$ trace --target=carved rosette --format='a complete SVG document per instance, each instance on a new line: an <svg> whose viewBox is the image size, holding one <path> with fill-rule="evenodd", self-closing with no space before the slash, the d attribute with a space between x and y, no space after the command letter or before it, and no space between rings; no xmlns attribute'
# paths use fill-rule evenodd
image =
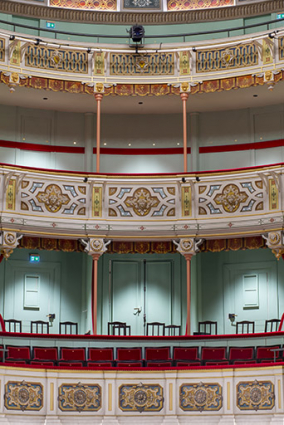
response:
<svg viewBox="0 0 284 425"><path fill-rule="evenodd" d="M256 380L253 382L250 381L246 382L242 382L238 383L236 387L237 395L237 407L241 410L270 410L274 408L275 402L274 384L269 381L264 381L260 382Z"/></svg>
<svg viewBox="0 0 284 425"><path fill-rule="evenodd" d="M84 385L79 382L78 384L63 384L59 387L58 406L61 411L87 411L89 412L94 411L98 411L102 406L101 388L98 384L94 385Z"/></svg>
<svg viewBox="0 0 284 425"><path fill-rule="evenodd" d="M182 238L177 242L173 240L173 242L177 247L177 251L181 253L183 255L195 255L199 250L198 246L202 243L202 239L188 238Z"/></svg>
<svg viewBox="0 0 284 425"><path fill-rule="evenodd" d="M58 212L61 208L63 205L67 205L70 201L70 197L68 195L64 194L63 194L61 189L58 185L54 184L52 184L47 186L44 192L39 192L37 196L36 197L39 202L44 203L45 207L49 212L54 213Z"/></svg>
<svg viewBox="0 0 284 425"><path fill-rule="evenodd" d="M104 239L98 238L90 238L88 239L81 239L80 241L85 247L84 251L88 253L88 254L92 256L96 255L99 256L103 254L103 253L107 251L107 247L110 243L111 241L110 240L106 242L105 243Z"/></svg>
<svg viewBox="0 0 284 425"><path fill-rule="evenodd" d="M122 411L127 412L135 411L144 412L156 412L160 411L163 407L164 400L163 393L163 388L159 385L145 385L141 383L137 385L121 385L119 388L119 407Z"/></svg>
<svg viewBox="0 0 284 425"><path fill-rule="evenodd" d="M0 253L5 257L3 258L8 259L11 254L12 254L14 249L18 246L19 242L23 235L17 235L17 233L12 231L3 231L0 235Z"/></svg>
<svg viewBox="0 0 284 425"><path fill-rule="evenodd" d="M180 404L180 408L184 411L217 411L221 409L223 404L222 387L217 383L205 384L201 382L197 384L185 384L181 385L179 390Z"/></svg>
<svg viewBox="0 0 284 425"><path fill-rule="evenodd" d="M267 236L263 234L263 237L266 241L266 245L271 249L273 254L276 256L277 260L281 259L280 258L284 253L284 244L283 235L282 231L274 231L267 234Z"/></svg>
<svg viewBox="0 0 284 425"><path fill-rule="evenodd" d="M34 411L38 411L42 409L43 405L43 385L39 383L32 383L23 381L21 382L8 381L5 386L5 396L4 394L5 402L5 408L9 410Z"/></svg>
<svg viewBox="0 0 284 425"><path fill-rule="evenodd" d="M222 205L223 209L227 212L229 213L233 213L237 211L241 203L245 203L247 201L248 197L248 195L243 191L239 191L239 187L234 184L230 184L226 186L225 186L221 194L218 194L214 199L214 200L217 205Z"/></svg>

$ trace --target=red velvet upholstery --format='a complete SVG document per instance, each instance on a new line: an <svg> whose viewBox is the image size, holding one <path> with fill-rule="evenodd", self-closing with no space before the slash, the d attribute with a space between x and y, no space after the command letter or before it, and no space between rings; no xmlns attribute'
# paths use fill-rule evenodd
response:
<svg viewBox="0 0 284 425"><path fill-rule="evenodd" d="M231 347L230 350L229 357L229 361L230 359L233 363L236 360L246 360L246 361L254 359L254 347Z"/></svg>
<svg viewBox="0 0 284 425"><path fill-rule="evenodd" d="M58 361L58 366L65 367L81 367L83 366L83 362L78 361L76 362L60 361L59 363Z"/></svg>
<svg viewBox="0 0 284 425"><path fill-rule="evenodd" d="M169 360L170 358L170 347L162 347L152 348L149 347L145 348L145 358L147 361L150 360Z"/></svg>
<svg viewBox="0 0 284 425"><path fill-rule="evenodd" d="M15 365L26 365L27 363L27 361L23 360L6 360L7 363Z"/></svg>
<svg viewBox="0 0 284 425"><path fill-rule="evenodd" d="M223 360L227 360L226 355L226 347L202 347L201 359L207 361L205 360L218 361Z"/></svg>
<svg viewBox="0 0 284 425"><path fill-rule="evenodd" d="M146 367L160 367L158 368L163 367L161 368L166 367L172 367L172 362L170 361L166 362L162 362L148 361L150 362L146 362Z"/></svg>
<svg viewBox="0 0 284 425"><path fill-rule="evenodd" d="M29 360L31 356L30 355L30 347L24 346L25 347L19 346L8 346L6 347L8 351L6 355L6 360Z"/></svg>
<svg viewBox="0 0 284 425"><path fill-rule="evenodd" d="M88 361L112 361L114 357L113 354L113 348L111 347L109 348L89 348L88 351Z"/></svg>
<svg viewBox="0 0 284 425"><path fill-rule="evenodd" d="M234 360L234 365L241 364L249 364L256 363L256 360L236 360L235 362Z"/></svg>
<svg viewBox="0 0 284 425"><path fill-rule="evenodd" d="M198 347L174 347L173 350L173 359L178 360L200 360L200 358L198 356Z"/></svg>
<svg viewBox="0 0 284 425"><path fill-rule="evenodd" d="M0 345L0 351L1 349L0 354L0 362L4 361L3 360L3 350L4 346L2 345Z"/></svg>
<svg viewBox="0 0 284 425"><path fill-rule="evenodd" d="M131 361L135 360L139 361L142 360L142 348L140 347L136 347L138 348L117 348L117 360L122 361Z"/></svg>
<svg viewBox="0 0 284 425"><path fill-rule="evenodd" d="M108 361L104 362L88 361L87 364L88 367L101 367L99 368L108 367L113 367L113 362L109 361L108 363Z"/></svg>
<svg viewBox="0 0 284 425"><path fill-rule="evenodd" d="M229 361L207 361L205 362L206 366L221 365L228 365L229 363Z"/></svg>
<svg viewBox="0 0 284 425"><path fill-rule="evenodd" d="M56 361L58 358L58 354L57 347L34 347L33 352L33 359L36 360L51 360Z"/></svg>
<svg viewBox="0 0 284 425"><path fill-rule="evenodd" d="M82 348L61 348L61 358L60 360L70 361L77 360L85 361L85 349L84 347Z"/></svg>
<svg viewBox="0 0 284 425"><path fill-rule="evenodd" d="M54 362L52 361L31 361L30 364L33 365L46 367L44 366L55 366Z"/></svg>
<svg viewBox="0 0 284 425"><path fill-rule="evenodd" d="M281 347L278 345L274 346L271 346L257 347L256 354L256 358L257 360L270 359L274 360L274 352L270 350L273 349L277 349ZM280 352L275 351L275 357L276 359L280 357L282 357Z"/></svg>
<svg viewBox="0 0 284 425"><path fill-rule="evenodd" d="M193 362L195 361L190 362L183 360L184 361L178 360L175 361L175 366L180 367L191 367L200 366L201 364L201 362L199 361Z"/></svg>
<svg viewBox="0 0 284 425"><path fill-rule="evenodd" d="M127 361L123 362L119 361L121 362L117 362L116 366L119 367L143 367L143 362L141 361L133 361L129 362Z"/></svg>

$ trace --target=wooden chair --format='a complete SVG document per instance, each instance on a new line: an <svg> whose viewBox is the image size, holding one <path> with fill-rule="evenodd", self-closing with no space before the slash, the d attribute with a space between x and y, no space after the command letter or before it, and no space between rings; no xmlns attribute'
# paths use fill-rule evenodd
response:
<svg viewBox="0 0 284 425"><path fill-rule="evenodd" d="M131 327L124 322L114 321L116 322L108 322L108 335L131 335Z"/></svg>
<svg viewBox="0 0 284 425"><path fill-rule="evenodd" d="M59 333L62 334L73 334L77 335L78 333L78 323L67 321L65 322L60 322L59 327Z"/></svg>
<svg viewBox="0 0 284 425"><path fill-rule="evenodd" d="M165 323L157 322L149 322L151 323L147 323L146 331L146 335L149 336L149 335L154 336L164 336L165 334Z"/></svg>
<svg viewBox="0 0 284 425"><path fill-rule="evenodd" d="M279 325L281 321L280 319L270 319L265 321L265 328L264 332L274 332L278 331Z"/></svg>
<svg viewBox="0 0 284 425"><path fill-rule="evenodd" d="M6 331L11 332L18 332L22 333L22 321L13 319L8 319L10 320L4 320L5 327Z"/></svg>
<svg viewBox="0 0 284 425"><path fill-rule="evenodd" d="M172 336L177 336L181 335L181 326L179 325L169 325L165 326L165 335Z"/></svg>
<svg viewBox="0 0 284 425"><path fill-rule="evenodd" d="M31 321L31 333L37 333L42 334L46 333L49 334L49 322L47 322L39 320L40 321Z"/></svg>
<svg viewBox="0 0 284 425"><path fill-rule="evenodd" d="M236 322L236 334L243 334L254 333L255 331L255 325L254 321L239 321L241 322Z"/></svg>
<svg viewBox="0 0 284 425"><path fill-rule="evenodd" d="M203 334L217 335L217 321L205 321L201 322L198 322L198 333Z"/></svg>

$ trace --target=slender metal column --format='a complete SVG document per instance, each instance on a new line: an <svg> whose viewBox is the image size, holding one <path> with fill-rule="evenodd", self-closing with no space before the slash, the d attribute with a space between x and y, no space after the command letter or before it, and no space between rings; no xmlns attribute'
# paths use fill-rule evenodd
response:
<svg viewBox="0 0 284 425"><path fill-rule="evenodd" d="M183 143L184 163L184 172L187 172L187 122L186 107L186 103L189 96L189 94L187 93L181 93L180 96L182 100L183 104Z"/></svg>
<svg viewBox="0 0 284 425"><path fill-rule="evenodd" d="M191 333L190 325L191 325L190 321L191 305L191 259L193 255L191 254L184 254L185 260L186 258L187 274L187 312L186 331L186 335L190 335Z"/></svg>
<svg viewBox="0 0 284 425"><path fill-rule="evenodd" d="M92 299L93 305L92 311L93 315L93 334L97 336L97 293L98 273L98 262L100 255L101 254L94 254L93 256L92 254L93 262L93 283L92 281L93 287L93 292L92 290L93 296L93 301Z"/></svg>
<svg viewBox="0 0 284 425"><path fill-rule="evenodd" d="M99 173L100 171L100 134L101 120L100 122L101 114L101 102L103 98L103 94L99 93L95 93L95 98L97 102L97 131L96 136L97 134L96 147L96 172Z"/></svg>

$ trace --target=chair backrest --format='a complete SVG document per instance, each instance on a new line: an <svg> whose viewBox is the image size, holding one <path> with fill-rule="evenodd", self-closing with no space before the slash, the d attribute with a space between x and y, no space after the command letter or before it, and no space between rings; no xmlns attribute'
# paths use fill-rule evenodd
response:
<svg viewBox="0 0 284 425"><path fill-rule="evenodd" d="M181 326L179 325L168 325L166 326L165 327L165 335L173 336L177 335L177 336L181 335Z"/></svg>
<svg viewBox="0 0 284 425"><path fill-rule="evenodd" d="M108 335L130 335L131 333L131 329L129 325L126 325L126 322L122 322L117 321L113 322L108 322Z"/></svg>
<svg viewBox="0 0 284 425"><path fill-rule="evenodd" d="M49 334L49 322L47 322L39 320L40 321L31 321L31 333L41 333L41 334L45 333Z"/></svg>
<svg viewBox="0 0 284 425"><path fill-rule="evenodd" d="M201 322L198 322L198 332L212 335L217 335L217 321L205 321Z"/></svg>
<svg viewBox="0 0 284 425"><path fill-rule="evenodd" d="M8 320L4 320L5 326L6 331L11 332L22 332L22 322L20 320L10 319Z"/></svg>
<svg viewBox="0 0 284 425"><path fill-rule="evenodd" d="M146 331L146 335L155 336L164 336L165 334L165 323L157 322L149 322L151 323L147 323Z"/></svg>
<svg viewBox="0 0 284 425"><path fill-rule="evenodd" d="M241 322L236 322L236 333L239 334L254 333L255 331L255 325L254 321L239 321Z"/></svg>
<svg viewBox="0 0 284 425"><path fill-rule="evenodd" d="M265 321L265 328L264 332L274 332L278 331L279 325L281 321L280 319L270 319Z"/></svg>
<svg viewBox="0 0 284 425"><path fill-rule="evenodd" d="M73 334L77 335L78 333L78 323L67 321L65 322L60 322L59 327L59 333L62 334Z"/></svg>

